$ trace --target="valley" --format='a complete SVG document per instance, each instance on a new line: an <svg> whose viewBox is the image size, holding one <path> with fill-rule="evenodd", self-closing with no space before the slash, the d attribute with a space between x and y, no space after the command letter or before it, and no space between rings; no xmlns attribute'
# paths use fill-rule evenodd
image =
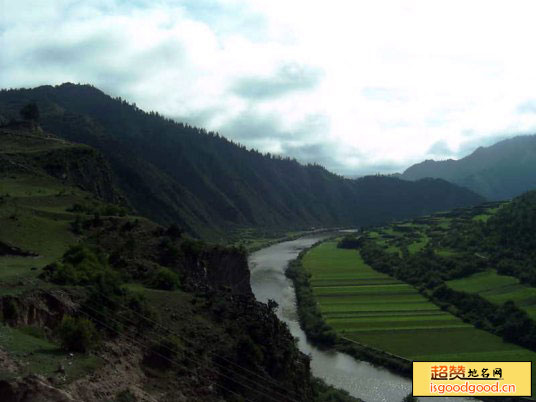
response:
<svg viewBox="0 0 536 402"><path fill-rule="evenodd" d="M520 203L533 199L528 195L511 203L490 203L471 209L461 209L373 228L322 242L301 255L290 267L286 274L293 279L297 290L300 320L308 336L315 344L333 347L357 356L366 356L380 364L405 374L410 361L536 361L536 353L528 338L518 337L529 328L534 328L534 308L536 289L525 281L499 272L493 267L503 267L507 251L496 246L496 237L490 237L495 230L502 230L494 224L517 208L526 208ZM453 236L465 236L466 244L472 244L474 248L460 247ZM507 330L518 319L523 321L524 329ZM481 300L491 303L475 308ZM479 233L478 241L468 233ZM505 311L505 316L497 315L497 309Z"/></svg>
<svg viewBox="0 0 536 402"><path fill-rule="evenodd" d="M176 226L163 227L135 214L110 179L111 171L99 153L87 146L66 142L30 126L21 128L0 128L0 316L0 398L4 401L34 400L41 394L54 401L74 400L153 401L155 396L203 401L227 399L237 395L265 401L322 399L334 394L350 402L354 399L311 377L306 356L300 353L287 330L270 308L254 301L251 291L247 263L243 248L212 245L188 237ZM290 395L280 396L282 388Z"/></svg>
<svg viewBox="0 0 536 402"><path fill-rule="evenodd" d="M43 129L64 140L88 145L101 152L109 161L114 186L121 190L128 202L138 213L164 225L175 223L194 236L214 242L223 243L236 240L236 233L252 230L261 233L299 232L319 228L377 224L458 207L472 206L484 201L483 197L469 190L439 179L407 181L385 176L368 176L354 180L335 174L317 164L301 164L296 160L263 153L233 142L217 133L174 121L154 112L144 111L124 100L111 97L94 86L67 83L56 86L43 86L31 89L0 90L0 112L7 120L18 118L20 109L30 102L35 102L40 112L40 123Z"/></svg>
<svg viewBox="0 0 536 402"><path fill-rule="evenodd" d="M69 397L92 401L151 401L157 394L169 398L180 388L180 399L206 401L225 399L341 401L403 399L409 392L407 379L411 360L518 360L536 358L531 336L535 305L531 260L532 194L507 202L486 202L473 192L439 180L426 179L413 183L381 176L352 180L340 178L322 169L266 156L228 145L241 155L263 163L281 174L287 172L296 183L275 180L272 191L278 194L277 186L306 185L301 191L312 193L295 200L313 220L289 214L283 201L261 207L262 221L241 220L241 214L253 213L253 200L233 205L239 213L225 223L206 202L213 202L211 193L187 187L192 183L177 176L171 180L163 166L132 151L126 140L105 126L85 126L92 117L59 117L45 112L43 128L35 122L12 120L0 127L0 273L1 349L0 395L10 402L23 393L34 395L47 389L58 401ZM154 179L159 176L193 202L192 209L172 212L167 218L162 215L171 196L148 188L143 196L125 184L146 173L147 184L161 186ZM332 239L339 226L350 227L358 219L366 226L355 235ZM121 107L139 118L163 124L161 117L144 113L123 102ZM499 252L495 244L511 242L512 236L502 239L501 229L514 230L517 241ZM218 144L221 138L196 130L191 137ZM273 246L275 266L257 271ZM467 309L464 299L477 300L478 312ZM334 192L342 196L329 201L307 197L325 197ZM299 254L286 272L295 287L283 275L287 263ZM61 90L78 92L81 88L69 85ZM40 105L45 111L51 106L47 97ZM307 252L302 249L331 237ZM503 321L508 315L516 317L512 325ZM499 317L491 317L489 311L499 308ZM503 223L523 219L515 227ZM47 130L55 126L61 137ZM173 129L191 130L173 123ZM359 204L359 213L350 208ZM104 96L105 103L116 104ZM530 331L523 335L520 326Z"/></svg>
<svg viewBox="0 0 536 402"><path fill-rule="evenodd" d="M93 0L0 1L0 402L536 402L536 58L531 50L536 32L536 2L319 1L257 0Z"/></svg>

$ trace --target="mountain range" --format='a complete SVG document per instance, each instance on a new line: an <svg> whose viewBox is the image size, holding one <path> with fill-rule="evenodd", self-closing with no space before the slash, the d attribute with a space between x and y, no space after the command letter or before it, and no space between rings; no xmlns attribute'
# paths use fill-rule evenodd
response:
<svg viewBox="0 0 536 402"><path fill-rule="evenodd" d="M504 200L512 198L532 189L536 189L536 134L526 136L520 136L501 141L489 147L479 147L471 154L461 159L440 161L429 160L413 165L404 171L400 178L408 180L419 180L426 177L440 178L470 189L489 200Z"/></svg>
<svg viewBox="0 0 536 402"><path fill-rule="evenodd" d="M116 184L132 207L140 213L160 223L176 223L191 233L203 238L223 239L230 230L249 227L267 230L284 228L288 230L321 227L371 225L452 208L478 204L485 199L471 191L440 179L427 179L410 182L393 177L371 176L353 180L336 175L317 165L302 165L295 160L262 153L232 142L218 134L177 122L153 112L146 112L120 98L112 98L93 86L66 83L58 86L43 86L31 89L0 90L0 113L5 121L18 118L19 110L32 101L39 107L39 123L45 130L67 140L92 146L101 152L110 163Z"/></svg>

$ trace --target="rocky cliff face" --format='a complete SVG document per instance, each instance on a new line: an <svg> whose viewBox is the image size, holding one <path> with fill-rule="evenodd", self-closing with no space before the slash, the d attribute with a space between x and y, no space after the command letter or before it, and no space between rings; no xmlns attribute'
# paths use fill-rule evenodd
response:
<svg viewBox="0 0 536 402"><path fill-rule="evenodd" d="M234 247L212 246L202 242L183 237L170 236L163 227L146 220L138 219L104 218L97 224L89 220L90 238L94 239L111 257L112 264L122 271L127 272L136 280L146 280L159 268L166 267L176 272L180 275L182 287L189 292L228 289L237 294L252 296L250 285L250 274L245 250Z"/></svg>
<svg viewBox="0 0 536 402"><path fill-rule="evenodd" d="M61 291L45 292L38 290L32 290L16 296L9 295L0 297L0 311L2 314L2 320L7 324L14 327L27 326L33 326L50 329L55 328L62 319L65 314L71 314L77 310L77 304L73 301L71 296L65 292Z"/></svg>
<svg viewBox="0 0 536 402"><path fill-rule="evenodd" d="M242 250L232 247L208 247L197 255L191 256L186 255L182 262L183 275L188 285L193 289L199 289L204 287L221 290L227 289L236 294L252 296L250 284L250 273L248 265L246 253Z"/></svg>
<svg viewBox="0 0 536 402"><path fill-rule="evenodd" d="M79 147L72 147L58 151L51 151L44 153L37 158L37 162L41 164L46 173L61 180L66 183L80 187L80 188L93 194L99 199L112 203L121 203L125 201L114 185L111 171L106 161L101 155L91 148L81 146Z"/></svg>

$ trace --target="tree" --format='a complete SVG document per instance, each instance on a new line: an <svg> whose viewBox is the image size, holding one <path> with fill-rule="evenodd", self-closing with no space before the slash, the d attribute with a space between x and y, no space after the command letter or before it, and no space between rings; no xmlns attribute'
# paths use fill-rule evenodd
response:
<svg viewBox="0 0 536 402"><path fill-rule="evenodd" d="M167 268L163 267L155 272L152 276L149 283L149 287L162 290L173 290L177 289L180 285L180 279L178 275L174 272Z"/></svg>
<svg viewBox="0 0 536 402"><path fill-rule="evenodd" d="M65 350L83 353L87 352L97 344L98 340L98 334L93 323L87 319L76 317L66 316L65 315L58 329L58 333L62 346Z"/></svg>
<svg viewBox="0 0 536 402"><path fill-rule="evenodd" d="M179 339L174 336L167 336L154 343L149 349L144 359L145 364L157 369L164 370L172 368L173 364L178 365L177 360L181 361L183 358L183 353L184 347Z"/></svg>
<svg viewBox="0 0 536 402"><path fill-rule="evenodd" d="M337 248L352 249L357 249L361 246L362 242L361 237L357 237L354 235L349 234L344 237L338 242L337 247Z"/></svg>
<svg viewBox="0 0 536 402"><path fill-rule="evenodd" d="M29 121L38 121L39 119L39 110L36 104L36 103L33 102L26 105L20 110L20 114L23 119Z"/></svg>
<svg viewBox="0 0 536 402"><path fill-rule="evenodd" d="M181 237L183 233L183 231L178 225L174 223L167 229L166 234L170 237L174 239L177 239Z"/></svg>

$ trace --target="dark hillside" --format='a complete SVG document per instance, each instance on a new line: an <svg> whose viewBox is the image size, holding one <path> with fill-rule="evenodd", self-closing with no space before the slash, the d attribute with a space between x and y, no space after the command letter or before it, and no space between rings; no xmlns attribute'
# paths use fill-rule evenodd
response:
<svg viewBox="0 0 536 402"><path fill-rule="evenodd" d="M294 160L265 155L236 144L214 133L172 121L152 112L147 113L121 99L113 99L92 86L65 84L56 87L48 86L25 90L0 91L0 113L7 117L14 117L22 106L33 100L39 105L41 126L67 139L91 145L103 152L110 162L121 188L132 205L141 213L162 223L177 222L188 230L203 237L220 238L226 231L240 227L250 227L300 229L312 227L364 225L388 221L395 218L408 217L445 209L476 204L484 200L475 194L440 180L410 183L390 177L377 177L354 180L345 179L330 172L319 166L303 166Z"/></svg>
<svg viewBox="0 0 536 402"><path fill-rule="evenodd" d="M69 143L63 140L44 133L39 129L23 131L15 127L0 127L0 141L2 145L0 152L0 172L5 173L28 173L38 176L44 176L48 175L60 180L63 184L76 186L91 193L100 200L118 204L125 204L124 196L116 189L108 162L94 149L84 145Z"/></svg>
<svg viewBox="0 0 536 402"><path fill-rule="evenodd" d="M510 203L501 208L496 215L489 219L488 224L488 228L500 247L506 248L514 250L519 254L529 257L536 261L536 238L534 234L536 230L536 191L530 191L516 198ZM533 282L536 283L536 274Z"/></svg>
<svg viewBox="0 0 536 402"><path fill-rule="evenodd" d="M286 325L277 319L275 305L258 303L251 292L246 254L242 248L212 245L190 238L176 225L163 227L143 217L130 215L113 183L113 175L101 154L88 146L68 142L42 130L35 124L12 124L10 128L0 127L0 398L1 402L42 401L189 401L208 402L253 400L270 402L339 400L350 402L354 399L319 382L310 373L309 358L300 352Z"/></svg>

